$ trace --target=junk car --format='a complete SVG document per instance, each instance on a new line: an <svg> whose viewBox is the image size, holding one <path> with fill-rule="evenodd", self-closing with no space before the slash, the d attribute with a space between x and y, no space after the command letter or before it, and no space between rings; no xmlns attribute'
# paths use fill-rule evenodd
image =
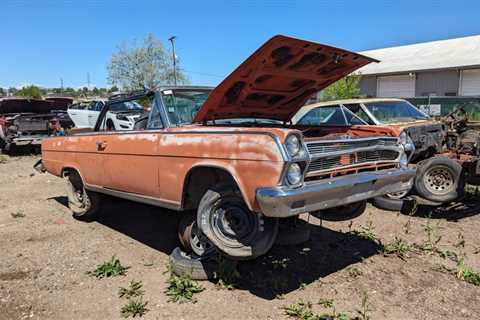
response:
<svg viewBox="0 0 480 320"><path fill-rule="evenodd" d="M98 212L105 194L179 211L183 215L178 230L184 249L200 257L217 250L233 259L250 259L264 254L270 249L278 234L279 221L308 212L334 220L347 210L347 218L363 213L366 199L410 189L416 171L408 167L404 144L391 127L358 125L293 125L292 118L312 94L374 60L356 53L316 43L283 36L275 36L264 44L214 89L202 87L165 87L157 91L113 99L105 104L92 131L64 137L53 137L43 141L41 168L66 180L69 206L75 218L88 219ZM147 119L130 131L111 131L102 128L109 107L117 103L142 99L147 96L154 100Z"/></svg>
<svg viewBox="0 0 480 320"><path fill-rule="evenodd" d="M4 152L10 152L17 146L23 146L27 145L39 147L43 138L57 134L67 128L71 127L72 123L66 112L67 105L74 100L67 98L30 99L21 97L8 97L0 99L0 149Z"/></svg>
<svg viewBox="0 0 480 320"><path fill-rule="evenodd" d="M433 119L418 109L406 100L390 98L373 98L369 99L354 99L323 102L306 106L301 109L294 118L294 123L300 124L304 123L315 124L321 123L322 119L319 115L334 107L341 107L346 114L350 114L357 122L370 125L388 125L395 129L403 135L402 139L408 140L413 146L409 159L411 166L418 168L413 190L391 194L374 199L374 204L381 208L389 210L400 210L413 200L409 195L414 195L422 204L433 205L438 205L461 199L464 193L465 183L479 184L478 177L480 173L478 161L480 153L478 148L480 144L478 127L467 119L465 111L460 109L452 113L443 119L437 120Z"/></svg>

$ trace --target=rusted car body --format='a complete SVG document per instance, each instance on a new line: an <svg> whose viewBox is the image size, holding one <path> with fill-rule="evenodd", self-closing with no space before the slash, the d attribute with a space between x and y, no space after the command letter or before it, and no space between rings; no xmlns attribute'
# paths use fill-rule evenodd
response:
<svg viewBox="0 0 480 320"><path fill-rule="evenodd" d="M42 145L42 165L49 172L58 176L75 176L74 181L69 178L75 192L81 196L70 201L84 206L79 215L87 213L95 199L86 205L81 202L90 195L107 194L181 211L197 210L194 222L200 231L214 247L233 258L240 259L251 258L265 253L271 247L278 231L278 218L297 216L302 213L342 206L363 201L375 196L410 189L415 170L407 168L405 150L392 128L377 126L303 126L290 124L291 118L312 94L371 61L366 57L340 49L283 36L276 36L263 45L215 89L200 87L175 87L163 88L154 94L154 99L146 125L133 131L109 132L100 130L110 103L103 109L93 132L46 139Z"/></svg>
<svg viewBox="0 0 480 320"><path fill-rule="evenodd" d="M411 140L415 147L415 150L409 159L412 166L418 166L422 169L418 173L415 184L416 189L412 193L416 193L423 197L430 202L419 201L423 203L436 205L458 199L462 196L465 181L472 184L479 184L480 166L479 162L480 152L480 128L477 123L468 121L466 112L461 108L439 120L435 120L417 109L406 100L393 98L371 98L369 99L355 99L331 101L314 104L303 107L294 118L294 123L298 123L312 115L313 110L320 108L328 108L332 106L340 106L368 125L388 125ZM406 193L399 193L400 198L393 196L391 200L379 200L391 206L397 200L402 201Z"/></svg>
<svg viewBox="0 0 480 320"><path fill-rule="evenodd" d="M62 129L73 125L66 112L67 107L73 100L69 98L65 98L29 99L21 97L7 97L0 100L0 149L7 151L16 146L29 145L40 146L41 142L44 137L54 135Z"/></svg>

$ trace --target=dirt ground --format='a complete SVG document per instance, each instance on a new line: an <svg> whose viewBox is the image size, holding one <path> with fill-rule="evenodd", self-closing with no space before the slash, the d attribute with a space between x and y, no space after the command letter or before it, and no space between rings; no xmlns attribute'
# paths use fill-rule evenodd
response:
<svg viewBox="0 0 480 320"><path fill-rule="evenodd" d="M118 298L118 289L133 280L142 280L149 310L144 319L287 319L283 307L301 300L311 302L315 313L332 312L332 308L318 303L323 299L333 299L336 311L359 317L363 295L369 319L480 319L480 287L458 280L455 274L457 264L455 256L465 255L465 264L480 271L480 217L477 210L436 212L430 219L422 213L415 216L378 210L369 205L366 214L349 222L323 222L311 217L312 239L303 245L294 247L274 247L268 255L253 261L239 263L241 277L236 290L220 289L211 282L201 282L205 290L197 295L197 303L169 303L165 293L168 276L165 272L169 254L178 244L176 233L177 214L171 211L116 199L108 201L99 220L88 223L74 220L67 209L63 181L51 175L37 173L31 168L38 156L13 157L0 164L0 319L119 319L124 300ZM130 267L126 276L98 280L86 273L113 256L117 256L123 264ZM417 246L433 245L437 252L416 249L401 257L382 254L376 236L384 244L392 242L397 237Z"/></svg>

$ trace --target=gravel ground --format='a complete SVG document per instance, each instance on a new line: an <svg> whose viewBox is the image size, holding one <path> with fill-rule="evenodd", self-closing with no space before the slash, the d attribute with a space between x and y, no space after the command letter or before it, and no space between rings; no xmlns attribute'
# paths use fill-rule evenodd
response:
<svg viewBox="0 0 480 320"><path fill-rule="evenodd" d="M292 247L274 247L267 256L239 264L240 280L235 290L225 290L210 282L200 283L206 289L197 295L197 303L170 303L164 293L169 275L165 273L169 254L178 244L176 233L177 214L171 211L116 199L109 199L98 221L87 223L74 220L67 208L63 180L50 175L37 173L31 168L37 156L7 158L0 166L0 319L118 319L125 300L118 298L118 289L133 280L142 280L149 309L144 319L287 319L283 308L299 301L311 302L314 313L333 312L332 308L317 302L332 298L336 312L345 312L352 317L359 316L363 304L370 319L480 319L480 287L457 279L455 255L465 257L465 264L480 271L480 217L475 215L479 210L462 211L457 208L435 213L430 218L420 212L414 216L382 211L369 206L365 214L353 221L329 223L310 218L312 233L311 240L304 245ZM114 255L129 268L127 275L99 280L86 274ZM386 245L397 237L419 248L431 243L436 250L414 249L403 256L381 254L380 242Z"/></svg>

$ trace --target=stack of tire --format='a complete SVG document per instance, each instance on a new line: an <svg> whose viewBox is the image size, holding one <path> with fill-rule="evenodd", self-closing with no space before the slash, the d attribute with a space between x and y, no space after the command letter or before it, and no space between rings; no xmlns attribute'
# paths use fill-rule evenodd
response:
<svg viewBox="0 0 480 320"><path fill-rule="evenodd" d="M373 199L373 204L378 208L391 211L399 211L405 213L410 213L416 204L415 196L427 200L428 204L437 206L457 200L461 199L464 195L465 181L465 177L462 166L455 160L442 156L435 156L419 163L417 167L417 171L412 190L408 193L400 194L391 194Z"/></svg>

